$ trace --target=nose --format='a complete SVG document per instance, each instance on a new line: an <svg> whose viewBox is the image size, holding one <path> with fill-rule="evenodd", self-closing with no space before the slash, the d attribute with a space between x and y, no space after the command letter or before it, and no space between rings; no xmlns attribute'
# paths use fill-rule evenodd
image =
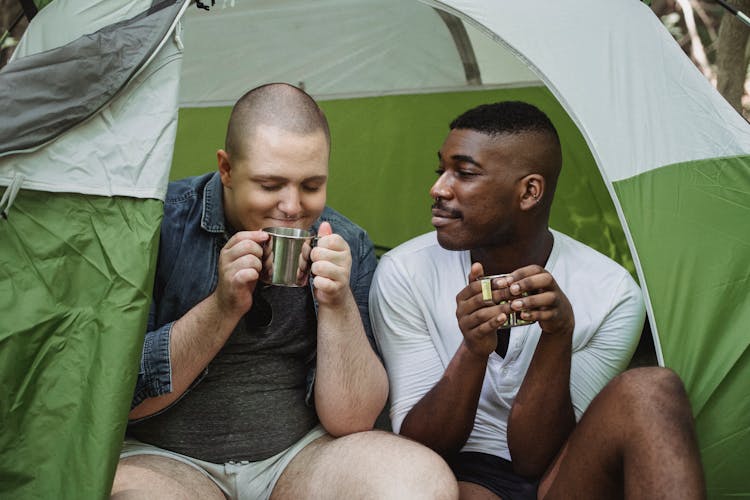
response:
<svg viewBox="0 0 750 500"><path fill-rule="evenodd" d="M448 172L446 171L441 174L430 189L430 195L433 199L437 200L439 198L446 199L451 197L451 192L448 177L447 179Z"/></svg>
<svg viewBox="0 0 750 500"><path fill-rule="evenodd" d="M289 187L283 191L278 207L281 212L288 218L295 218L301 215L302 210L300 194L297 189L293 187Z"/></svg>

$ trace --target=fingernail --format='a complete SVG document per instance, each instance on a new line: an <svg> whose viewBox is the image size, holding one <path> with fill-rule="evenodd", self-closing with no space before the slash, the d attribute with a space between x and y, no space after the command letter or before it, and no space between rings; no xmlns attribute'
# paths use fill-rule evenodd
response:
<svg viewBox="0 0 750 500"><path fill-rule="evenodd" d="M517 309L521 309L523 306L523 302L520 300L516 300L511 304L512 308Z"/></svg>
<svg viewBox="0 0 750 500"><path fill-rule="evenodd" d="M510 289L511 293L516 294L518 294L520 291L520 285L516 284L514 284L510 286Z"/></svg>

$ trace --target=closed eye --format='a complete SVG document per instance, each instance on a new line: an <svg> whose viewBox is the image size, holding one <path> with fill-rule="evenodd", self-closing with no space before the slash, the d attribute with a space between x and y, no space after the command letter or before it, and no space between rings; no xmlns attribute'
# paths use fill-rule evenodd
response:
<svg viewBox="0 0 750 500"><path fill-rule="evenodd" d="M320 191L322 188L322 184L315 184L311 185L307 184L302 185L302 187L304 191L312 193Z"/></svg>

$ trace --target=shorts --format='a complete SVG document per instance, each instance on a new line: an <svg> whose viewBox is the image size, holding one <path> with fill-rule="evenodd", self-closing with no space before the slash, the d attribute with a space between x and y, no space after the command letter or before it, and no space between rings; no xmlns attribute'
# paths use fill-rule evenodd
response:
<svg viewBox="0 0 750 500"><path fill-rule="evenodd" d="M318 438L326 434L321 425L317 425L302 438L291 446L276 455L262 461L252 462L243 461L239 462L230 461L224 464L217 464L196 459L132 439L126 438L120 455L120 459L137 455L155 455L170 458L192 466L204 474L216 484L228 498L240 500L268 499L280 476L295 456L306 446Z"/></svg>
<svg viewBox="0 0 750 500"><path fill-rule="evenodd" d="M537 498L538 481L531 481L514 473L511 462L503 458L488 454L476 452L460 452L448 462L458 481L470 482L484 487L491 491L505 500L532 500Z"/></svg>

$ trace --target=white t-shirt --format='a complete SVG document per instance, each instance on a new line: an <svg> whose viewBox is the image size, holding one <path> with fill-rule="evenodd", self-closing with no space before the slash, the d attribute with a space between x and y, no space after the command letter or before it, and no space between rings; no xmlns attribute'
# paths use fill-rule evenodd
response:
<svg viewBox="0 0 750 500"><path fill-rule="evenodd" d="M443 249L432 232L410 240L382 256L375 273L370 292L370 315L376 340L384 359L390 382L391 418L394 431L398 432L404 419L413 406L438 382L463 339L455 314L456 296L467 284L471 264L469 251L451 251ZM641 291L628 272L612 260L589 247L559 232L552 231L555 240L546 267L571 303L575 318L570 387L576 419L580 418L592 399L612 378L626 367L635 349L642 329L645 313ZM508 350L504 358L493 352L489 358L473 429L462 451L477 451L510 459L506 435L509 412L530 363L541 333L540 325L534 324L512 328Z"/></svg>

